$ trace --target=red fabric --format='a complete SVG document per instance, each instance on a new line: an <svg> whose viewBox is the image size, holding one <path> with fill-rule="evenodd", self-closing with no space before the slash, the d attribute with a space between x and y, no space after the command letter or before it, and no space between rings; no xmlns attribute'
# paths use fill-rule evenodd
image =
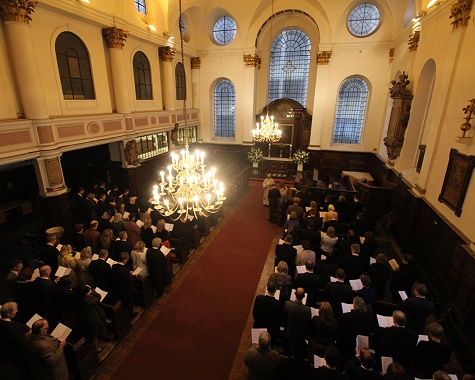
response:
<svg viewBox="0 0 475 380"><path fill-rule="evenodd" d="M112 378L117 379L135 378L140 379L227 379L229 374L248 314L253 302L255 293L271 243L276 231L276 226L267 222L268 208L262 205L262 189L258 187L250 187L233 214L221 222L225 224L220 232L180 286L175 292L160 314L145 333L138 341L135 347Z"/></svg>

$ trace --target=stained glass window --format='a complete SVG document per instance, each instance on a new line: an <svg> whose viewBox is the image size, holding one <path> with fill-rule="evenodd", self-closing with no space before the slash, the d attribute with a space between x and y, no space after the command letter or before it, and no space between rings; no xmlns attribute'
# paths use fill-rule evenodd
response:
<svg viewBox="0 0 475 380"><path fill-rule="evenodd" d="M235 136L236 117L235 113L236 99L235 88L232 82L228 80L220 80L216 85L214 89L214 137L234 138Z"/></svg>
<svg viewBox="0 0 475 380"><path fill-rule="evenodd" d="M368 93L368 87L366 83L363 79L354 77L345 80L340 87L337 105L334 125L332 143L360 144L361 138L366 108Z"/></svg>
<svg viewBox="0 0 475 380"><path fill-rule="evenodd" d="M306 104L309 71L310 65L310 55L311 43L309 38L303 31L296 29L288 29L279 34L273 42L271 50L268 96L268 102L282 98L289 98L294 100L305 106Z"/></svg>

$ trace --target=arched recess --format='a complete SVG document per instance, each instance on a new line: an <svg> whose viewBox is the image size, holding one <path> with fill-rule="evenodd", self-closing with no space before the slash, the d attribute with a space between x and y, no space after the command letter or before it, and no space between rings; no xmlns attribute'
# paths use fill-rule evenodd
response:
<svg viewBox="0 0 475 380"><path fill-rule="evenodd" d="M261 66L257 73L256 88L256 110L261 111L267 103L271 50L271 44L282 31L290 29L297 29L302 31L309 37L311 46L310 55L310 68L308 76L308 84L306 104L309 111L311 114L314 101L315 91L316 74L317 66L311 63L316 62L316 54L319 49L320 37L319 29L314 19L304 12L289 10L282 10L275 13L266 20L262 25L256 36L256 42L257 53L261 59Z"/></svg>
<svg viewBox="0 0 475 380"><path fill-rule="evenodd" d="M406 7L405 7L403 23L404 28L406 28L410 23L415 15L415 0L407 0Z"/></svg>
<svg viewBox="0 0 475 380"><path fill-rule="evenodd" d="M410 117L406 133L403 149L401 153L401 169L416 168L417 162L421 151L420 147L424 138L424 134L428 132L426 127L428 123L428 117L431 104L431 100L436 76L436 65L433 59L429 59L425 64L421 72L412 104Z"/></svg>

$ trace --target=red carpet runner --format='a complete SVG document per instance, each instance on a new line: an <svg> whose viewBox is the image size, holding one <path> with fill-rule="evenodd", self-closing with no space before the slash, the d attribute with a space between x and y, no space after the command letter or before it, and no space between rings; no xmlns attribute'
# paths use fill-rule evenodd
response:
<svg viewBox="0 0 475 380"><path fill-rule="evenodd" d="M257 287L276 227L267 221L269 208L262 206L262 187L258 187L251 187L242 198L233 215L226 219L223 228L194 267L151 326L114 375L113 379L162 379L166 380L183 379L227 379Z"/></svg>

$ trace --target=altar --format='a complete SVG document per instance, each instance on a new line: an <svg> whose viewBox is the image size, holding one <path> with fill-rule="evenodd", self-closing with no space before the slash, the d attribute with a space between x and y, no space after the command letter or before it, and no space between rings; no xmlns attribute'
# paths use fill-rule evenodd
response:
<svg viewBox="0 0 475 380"><path fill-rule="evenodd" d="M286 176L289 172L294 171L295 173L296 168L296 164L294 163L292 158L274 157L263 157L263 161L262 164L265 171L277 176Z"/></svg>

